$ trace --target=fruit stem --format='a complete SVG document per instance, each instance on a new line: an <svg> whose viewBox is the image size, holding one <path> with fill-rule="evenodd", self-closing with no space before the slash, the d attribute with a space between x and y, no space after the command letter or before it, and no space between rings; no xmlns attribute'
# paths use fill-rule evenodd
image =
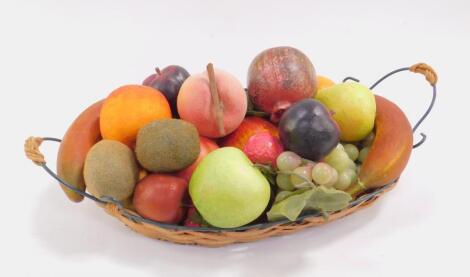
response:
<svg viewBox="0 0 470 277"><path fill-rule="evenodd" d="M207 71L209 79L209 86L211 94L212 101L212 105L211 107L214 111L215 118L218 131L221 135L225 135L225 130L223 120L223 104L220 100L220 96L217 87L215 76L214 68L212 63L207 64Z"/></svg>
<svg viewBox="0 0 470 277"><path fill-rule="evenodd" d="M157 74L157 75L161 75L161 71L159 67L156 67L155 70Z"/></svg>
<svg viewBox="0 0 470 277"><path fill-rule="evenodd" d="M347 188L345 192L351 195L352 198L354 199L361 194L367 190L367 187L363 186L365 185L360 181L359 180Z"/></svg>

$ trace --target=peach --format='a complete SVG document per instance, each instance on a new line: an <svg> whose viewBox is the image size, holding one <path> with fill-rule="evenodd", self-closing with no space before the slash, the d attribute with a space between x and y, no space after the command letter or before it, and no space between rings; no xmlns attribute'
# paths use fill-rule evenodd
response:
<svg viewBox="0 0 470 277"><path fill-rule="evenodd" d="M406 116L403 112L397 105L383 97L375 95L376 107L375 130L376 128L375 138L366 158L363 163L358 177L358 181L346 190L353 196L359 195L368 189L376 188L380 187L397 179L405 168L410 157L413 145L413 134L411 126Z"/></svg>
<svg viewBox="0 0 470 277"><path fill-rule="evenodd" d="M160 119L167 119L172 117L171 110L168 102L163 94L157 90L150 87L138 85L126 85L114 90L107 98L103 105L100 116L100 128L103 139L117 140L131 147L134 146L137 134L140 128L152 121Z"/></svg>
<svg viewBox="0 0 470 277"><path fill-rule="evenodd" d="M212 64L207 65L207 71L199 74L193 75L186 79L179 92L177 100L177 106L178 112L181 118L195 125L200 135L211 138L217 138L225 136L234 131L241 123L246 113L247 107L247 97L241 83L232 75L224 71L213 68Z"/></svg>

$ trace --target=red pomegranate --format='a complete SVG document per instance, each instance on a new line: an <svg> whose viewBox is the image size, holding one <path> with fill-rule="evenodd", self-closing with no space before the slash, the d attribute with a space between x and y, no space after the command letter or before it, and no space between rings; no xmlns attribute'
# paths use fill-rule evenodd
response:
<svg viewBox="0 0 470 277"><path fill-rule="evenodd" d="M248 78L248 93L253 103L258 109L271 114L271 121L278 122L282 114L291 104L304 99L313 97L316 93L317 87L316 75L314 66L306 55L297 49L290 47L276 47L265 50L256 56L249 67Z"/></svg>

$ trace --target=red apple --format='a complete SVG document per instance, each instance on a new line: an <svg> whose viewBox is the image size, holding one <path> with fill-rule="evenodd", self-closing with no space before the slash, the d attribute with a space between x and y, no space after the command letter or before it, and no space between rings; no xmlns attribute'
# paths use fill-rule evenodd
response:
<svg viewBox="0 0 470 277"><path fill-rule="evenodd" d="M151 174L140 180L134 191L133 204L138 214L146 218L165 223L175 224L180 222L184 215L184 211L182 203L185 195L187 192L188 183L185 179L170 175L162 174Z"/></svg>
<svg viewBox="0 0 470 277"><path fill-rule="evenodd" d="M249 68L248 77L248 93L255 107L263 111L271 114L271 121L278 122L283 112L292 104L303 99L310 98L314 96L317 90L317 80L314 66L306 55L297 49L290 47L274 47L266 50L257 55L252 62Z"/></svg>
<svg viewBox="0 0 470 277"><path fill-rule="evenodd" d="M241 150L243 150L251 136L255 135L255 134L268 131L272 136L278 137L278 131L277 127L268 121L258 117L253 116L251 117L246 117L238 128L234 132L227 136L221 139L219 143L222 146L231 146L239 148Z"/></svg>
<svg viewBox="0 0 470 277"><path fill-rule="evenodd" d="M194 170L195 170L197 166L207 154L220 147L213 141L209 139L204 137L200 137L200 152L198 157L191 165L180 171L176 174L177 176L182 178L189 182L190 179Z"/></svg>

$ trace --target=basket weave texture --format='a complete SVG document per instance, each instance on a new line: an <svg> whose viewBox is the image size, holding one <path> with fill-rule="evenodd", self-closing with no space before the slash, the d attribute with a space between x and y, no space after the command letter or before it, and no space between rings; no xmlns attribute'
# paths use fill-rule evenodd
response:
<svg viewBox="0 0 470 277"><path fill-rule="evenodd" d="M313 216L307 217L297 222L292 222L265 227L249 229L241 231L235 231L225 230L218 232L207 232L194 230L174 230L160 227L143 222L135 222L123 215L122 210L117 205L110 203L102 206L105 211L118 219L131 229L138 233L148 237L180 244L188 244L205 246L210 247L218 247L236 243L250 242L259 240L270 237L283 235L297 232L306 228L326 224L361 210L370 206L387 192L395 187L396 183L391 185L371 199L358 204L354 206L329 215L327 220L321 216ZM129 209L124 211L132 213Z"/></svg>

